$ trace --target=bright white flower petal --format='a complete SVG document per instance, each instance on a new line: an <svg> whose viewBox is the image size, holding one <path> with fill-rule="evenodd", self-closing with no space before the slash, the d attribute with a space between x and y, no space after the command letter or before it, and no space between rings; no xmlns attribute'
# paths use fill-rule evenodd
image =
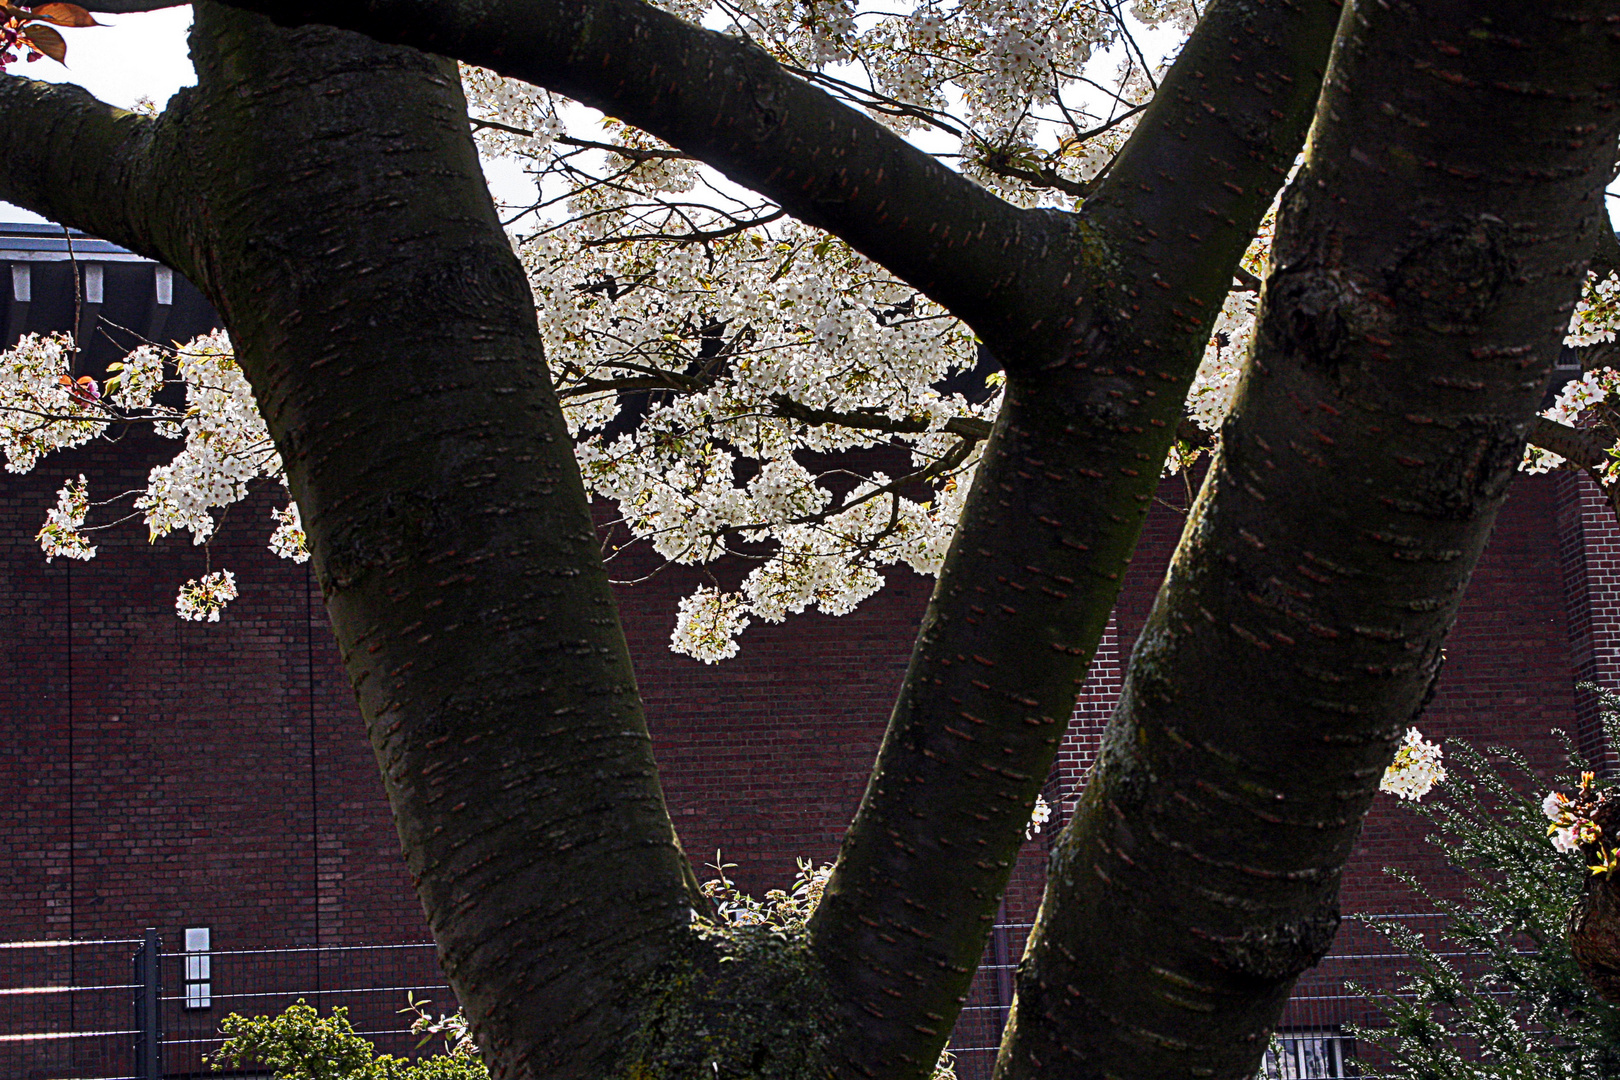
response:
<svg viewBox="0 0 1620 1080"><path fill-rule="evenodd" d="M237 598L238 594L233 572L227 570L212 572L198 579L191 579L182 585L177 593L176 612L181 618L190 621L203 621L218 622L220 613L227 603Z"/></svg>
<svg viewBox="0 0 1620 1080"><path fill-rule="evenodd" d="M1427 794L1435 784L1445 779L1440 746L1423 739L1419 730L1414 727L1408 729L1401 745L1381 781L1380 790L1408 800L1417 801Z"/></svg>

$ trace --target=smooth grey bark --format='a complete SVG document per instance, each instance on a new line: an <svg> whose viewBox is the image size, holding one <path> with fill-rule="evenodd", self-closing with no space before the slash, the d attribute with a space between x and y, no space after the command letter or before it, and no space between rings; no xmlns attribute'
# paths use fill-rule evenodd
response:
<svg viewBox="0 0 1620 1080"><path fill-rule="evenodd" d="M1614 77L1620 45L1609 32L1620 3L1357 2L1348 5L1302 170L1284 195L1256 343L1221 444L1133 658L1094 776L1052 856L1047 892L1019 978L1015 1011L997 1077L1249 1077L1297 975L1324 954L1337 927L1340 874L1399 738L1433 692L1444 638L1517 465L1598 233L1608 228L1604 195L1620 130Z"/></svg>

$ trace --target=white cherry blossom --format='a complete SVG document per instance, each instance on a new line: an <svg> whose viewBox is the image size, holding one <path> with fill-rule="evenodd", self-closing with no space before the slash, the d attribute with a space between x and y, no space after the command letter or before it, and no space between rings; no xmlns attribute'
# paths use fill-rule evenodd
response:
<svg viewBox="0 0 1620 1080"><path fill-rule="evenodd" d="M229 569L209 573L200 578L187 581L179 589L176 602L176 611L180 618L190 621L203 621L218 622L221 611L229 601L236 599L238 595L234 574Z"/></svg>
<svg viewBox="0 0 1620 1080"><path fill-rule="evenodd" d="M96 548L89 544L82 532L89 506L87 478L81 473L77 480L69 479L59 491L57 506L48 513L46 522L40 530L36 538L40 544L48 562L59 556L71 559L88 560L95 556Z"/></svg>
<svg viewBox="0 0 1620 1080"><path fill-rule="evenodd" d="M466 67L461 72L480 152L517 161L537 180L541 206L515 208L513 242L531 282L547 356L588 491L615 504L624 541L609 571L646 550L656 560L701 566L729 557L748 564L733 589L706 583L678 604L671 646L710 663L735 654L744 628L811 610L841 616L882 588L894 565L937 575L1001 397L1001 379L964 325L844 243L794 220L653 137L534 87ZM1072 209L1130 135L1138 107L1151 99L1165 57L1146 57L1127 34L1155 24L1190 32L1198 11L1188 0L1141 0L1130 23L1118 7L1014 0L911 0L879 10L844 0L791 5L770 0L667 0L669 11L746 36L809 80L898 130L922 138L948 162L1018 205ZM105 401L67 384L73 346L68 338L37 339L5 355L0 407L8 465L24 470L49 451L83 443L115 420L142 419L185 445L151 473L134 503L153 539L179 529L207 544L224 508L284 474L223 333L171 350L143 345L112 370ZM1254 292L1238 291L1227 304L1189 402L1196 424L1217 432L1239 378L1253 316ZM285 558L308 558L296 505L276 513L270 548ZM165 409L163 386L183 384L186 407ZM1262 268L1270 235L1265 230L1248 262Z"/></svg>
<svg viewBox="0 0 1620 1080"><path fill-rule="evenodd" d="M1410 801L1420 801L1435 784L1445 779L1446 773L1443 767L1441 750L1437 744L1424 740L1419 730L1414 727L1408 729L1394 758L1381 780L1380 790Z"/></svg>

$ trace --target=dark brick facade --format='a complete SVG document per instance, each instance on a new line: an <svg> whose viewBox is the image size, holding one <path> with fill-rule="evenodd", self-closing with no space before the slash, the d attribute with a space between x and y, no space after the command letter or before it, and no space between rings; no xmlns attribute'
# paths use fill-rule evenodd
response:
<svg viewBox="0 0 1620 1080"><path fill-rule="evenodd" d="M129 935L151 925L176 942L184 926L210 926L213 949L422 941L426 928L405 876L377 773L308 571L266 551L274 492L232 508L206 559L236 572L241 594L217 624L182 623L172 612L176 586L205 569L205 552L179 536L148 546L137 522L101 536L95 561L46 563L32 539L65 476L89 475L93 499L143 485L146 468L172 454L176 444L137 436L49 458L32 475L0 477L0 758L0 829L9 856L0 867L0 941ZM694 583L676 569L619 593L671 813L699 868L720 854L755 894L791 880L796 856L828 861L861 794L931 583L902 569L886 571L890 586L844 619L808 615L748 630L740 657L711 668L667 650L676 601ZM1562 759L1553 727L1566 728L1588 754L1603 755L1591 696L1575 692L1579 678L1620 685L1620 528L1590 482L1562 475L1518 480L1452 634L1440 691L1421 724L1426 735L1514 746L1547 771ZM1179 478L1164 484L1047 793L1065 817L1063 798L1081 782L1178 533L1187 492ZM1416 901L1379 871L1389 863L1441 874L1421 820L1383 798L1371 815L1344 882L1347 910L1412 911ZM108 271L104 316L152 325L155 283L151 264L125 262ZM66 264L35 262L30 305L8 309L7 343L22 330L62 324ZM1014 923L1033 917L1048 834L1028 844L1003 915ZM208 314L178 278L162 336L183 338L203 328Z"/></svg>

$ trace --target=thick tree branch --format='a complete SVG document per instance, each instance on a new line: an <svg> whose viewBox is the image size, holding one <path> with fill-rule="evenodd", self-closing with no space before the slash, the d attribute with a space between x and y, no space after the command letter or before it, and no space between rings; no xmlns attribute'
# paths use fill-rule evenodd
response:
<svg viewBox="0 0 1620 1080"><path fill-rule="evenodd" d="M496 1076L601 1079L646 1045L633 1043L650 1002L634 992L669 964L705 955L689 933L695 886L663 804L636 685L569 438L545 365L527 281L495 216L472 141L455 66L440 59L321 26L282 32L254 14L199 2L191 42L198 79L163 115L176 131L174 170L197 179L190 195L193 279L222 313L298 501L329 616L379 764L410 871L449 978Z"/></svg>
<svg viewBox="0 0 1620 1080"><path fill-rule="evenodd" d="M836 1047L851 1074L924 1075L945 1039L1084 670L1110 609L1200 354L1236 263L1302 139L1339 8L1331 0L1223 2L1212 7L1115 167L1081 215L1014 210L781 69L758 51L625 0L566 6L558 0L498 0L494 3L251 1L281 18L330 21L451 54L562 91L644 128L776 199L796 215L835 232L972 323L1007 366L1009 392L928 616L873 779L811 933L853 1033Z"/></svg>
<svg viewBox="0 0 1620 1080"><path fill-rule="evenodd" d="M1253 362L1164 587L1136 646L1123 695L1080 809L1059 840L997 1073L1004 1080L1251 1076L1296 976L1323 955L1337 926L1339 876L1395 746L1434 688L1444 637L1514 474L1598 231L1609 228L1602 195L1620 130L1612 75L1620 47L1603 29L1620 16L1620 0L1571 0L1530 6L1514 0L1440 0L1425 5L1350 3L1304 166L1284 200Z"/></svg>
<svg viewBox="0 0 1620 1080"><path fill-rule="evenodd" d="M870 783L811 931L847 1007L846 1016L861 1034L850 1072L903 1077L926 1075L967 983L1091 656L1104 627L1182 411L1182 403L1237 263L1303 140L1339 14L1335 3L1213 4L1113 169L1077 216L1077 239L1025 271L1026 288L1053 296L1078 295L1011 347L995 349L1007 372L1007 392L928 611Z"/></svg>
<svg viewBox="0 0 1620 1080"><path fill-rule="evenodd" d="M158 122L103 103L75 85L42 83L14 76L0 76L0 198L146 255L168 261L175 251L174 235L182 229L184 199L177 198L180 180L168 169Z"/></svg>
<svg viewBox="0 0 1620 1080"><path fill-rule="evenodd" d="M789 73L756 45L690 25L639 0L243 0L245 6L287 23L326 22L460 59L558 91L648 131L777 202L800 219L835 233L993 338L1021 335L1044 300L1023 287L1019 271L1051 250L1054 235L1068 231L1054 214L1017 209L951 170L885 128Z"/></svg>
<svg viewBox="0 0 1620 1080"><path fill-rule="evenodd" d="M811 407L791 399L785 395L777 394L770 399L778 415L814 426L825 425L856 429L881 431L895 433L921 433L929 430L932 421L925 417L897 419L876 410L848 412ZM992 422L976 417L951 417L941 429L973 441L981 441L989 436L992 426Z"/></svg>
<svg viewBox="0 0 1620 1080"><path fill-rule="evenodd" d="M1594 434L1538 416L1533 420L1527 440L1530 444L1555 453L1584 468L1595 468L1607 465L1613 460L1607 452L1608 444Z"/></svg>

